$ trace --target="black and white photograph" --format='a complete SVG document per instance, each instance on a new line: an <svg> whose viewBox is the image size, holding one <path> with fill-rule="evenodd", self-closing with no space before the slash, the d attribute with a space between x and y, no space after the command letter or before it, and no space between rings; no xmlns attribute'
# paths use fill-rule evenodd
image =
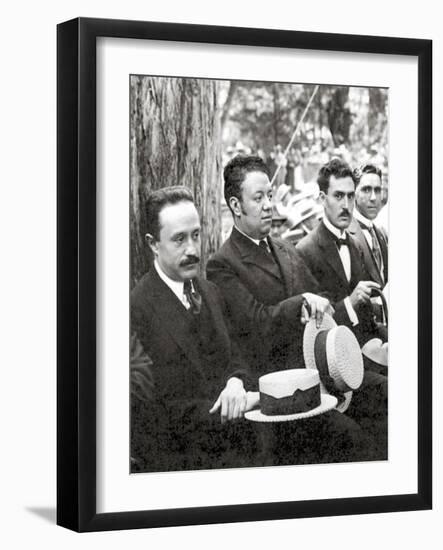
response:
<svg viewBox="0 0 443 550"><path fill-rule="evenodd" d="M385 461L389 459L388 415L389 193L389 88L336 84L205 79L188 76L130 74L129 81L130 165L128 185L130 212L130 324L128 364L130 383L130 447L128 454L131 473L183 471Z"/></svg>
<svg viewBox="0 0 443 550"><path fill-rule="evenodd" d="M80 532L379 513L425 509L431 507L431 285L430 151L431 41L241 28L79 18L59 25L58 90L58 380L57 384L58 524Z"/></svg>
<svg viewBox="0 0 443 550"><path fill-rule="evenodd" d="M157 550L268 550L280 546L335 550L351 545L363 550L439 548L443 521L442 446L443 320L443 215L443 164L438 159L443 147L443 35L436 1L402 5L375 0L362 8L350 0L258 3L167 0L163 2L84 0L25 2L5 4L2 34L2 253L2 377L1 548L12 550L44 546L46 550L146 548Z"/></svg>

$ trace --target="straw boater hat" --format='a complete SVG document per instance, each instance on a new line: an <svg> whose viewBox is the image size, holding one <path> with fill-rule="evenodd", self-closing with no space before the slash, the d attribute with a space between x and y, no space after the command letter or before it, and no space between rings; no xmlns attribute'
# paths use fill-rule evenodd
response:
<svg viewBox="0 0 443 550"><path fill-rule="evenodd" d="M337 403L337 398L331 395L321 393L320 380L318 372L301 368L274 372L265 375L259 378L260 408L245 413L245 418L252 421L261 422L279 422L299 420L319 415L333 409Z"/></svg>
<svg viewBox="0 0 443 550"><path fill-rule="evenodd" d="M380 374L386 374L388 366L388 342L382 343L382 340L378 338L373 338L366 343L361 349L363 356L365 368L379 373Z"/></svg>
<svg viewBox="0 0 443 550"><path fill-rule="evenodd" d="M277 205L273 205L272 208L272 222L280 221L281 223L286 222L287 218L286 215L283 214L279 212L278 207Z"/></svg>
<svg viewBox="0 0 443 550"><path fill-rule="evenodd" d="M323 207L317 203L314 199L310 198L306 198L301 202L296 205L296 207L287 209L287 215L291 229L295 228L298 225L302 222L313 216L319 217L323 212Z"/></svg>
<svg viewBox="0 0 443 550"><path fill-rule="evenodd" d="M320 375L322 391L338 396L340 401L336 409L343 413L348 407L352 398L352 391L358 389L362 383L364 370L362 354L356 337L348 327L337 325L330 315L325 314L321 325L317 328L315 319L310 319L305 328L303 342L303 350L306 369L316 369Z"/></svg>

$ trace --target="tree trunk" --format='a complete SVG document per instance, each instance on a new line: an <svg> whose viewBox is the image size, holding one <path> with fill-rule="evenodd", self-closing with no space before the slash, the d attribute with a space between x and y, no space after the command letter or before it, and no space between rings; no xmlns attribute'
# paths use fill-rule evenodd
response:
<svg viewBox="0 0 443 550"><path fill-rule="evenodd" d="M184 185L192 191L202 224L202 274L209 255L219 248L221 237L221 152L220 114L217 106L218 92L218 83L210 80L131 76L130 119L131 159L130 207L131 221L131 282L133 286L152 264L152 255L144 240L145 210L146 200L151 191L171 185Z"/></svg>
<svg viewBox="0 0 443 550"><path fill-rule="evenodd" d="M337 87L332 93L330 100L327 107L327 112L328 122L335 147L338 147L343 144L349 144L350 130L352 122L352 115L348 105L349 91L349 87Z"/></svg>
<svg viewBox="0 0 443 550"><path fill-rule="evenodd" d="M232 104L233 99L239 83L235 81L231 81L229 85L229 89L226 100L223 106L221 116L221 128L222 130L229 116L229 111Z"/></svg>
<svg viewBox="0 0 443 550"><path fill-rule="evenodd" d="M280 138L279 132L280 112L280 100L279 89L278 84L273 84L272 88L273 106L273 121L274 141L275 145L279 144Z"/></svg>

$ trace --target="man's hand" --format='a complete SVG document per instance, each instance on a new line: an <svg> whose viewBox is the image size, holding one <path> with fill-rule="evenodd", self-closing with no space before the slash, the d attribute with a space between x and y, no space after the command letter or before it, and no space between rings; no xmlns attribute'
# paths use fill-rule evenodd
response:
<svg viewBox="0 0 443 550"><path fill-rule="evenodd" d="M213 414L220 410L221 424L225 423L226 421L233 420L243 417L246 409L247 401L247 393L244 388L242 380L233 376L228 381L225 387L208 413Z"/></svg>
<svg viewBox="0 0 443 550"><path fill-rule="evenodd" d="M311 319L315 319L317 328L321 326L323 319L324 314L326 313L332 316L334 313L334 309L327 298L322 297L311 293L304 293L303 295L305 302L305 304L302 309L302 317L301 319L302 323L307 323Z"/></svg>
<svg viewBox="0 0 443 550"><path fill-rule="evenodd" d="M350 296L351 305L354 308L364 303L369 303L370 301L372 289L380 289L380 285L372 281L360 281L354 289Z"/></svg>

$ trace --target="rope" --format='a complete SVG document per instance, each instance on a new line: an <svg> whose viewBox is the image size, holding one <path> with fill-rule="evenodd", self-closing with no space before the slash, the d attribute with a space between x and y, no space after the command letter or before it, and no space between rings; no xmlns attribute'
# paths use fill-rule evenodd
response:
<svg viewBox="0 0 443 550"><path fill-rule="evenodd" d="M271 184L273 184L283 163L283 161L287 156L288 152L291 147L297 133L317 92L319 88L317 84L310 98L300 119L290 140L283 154L283 157L280 162L271 180Z"/></svg>

